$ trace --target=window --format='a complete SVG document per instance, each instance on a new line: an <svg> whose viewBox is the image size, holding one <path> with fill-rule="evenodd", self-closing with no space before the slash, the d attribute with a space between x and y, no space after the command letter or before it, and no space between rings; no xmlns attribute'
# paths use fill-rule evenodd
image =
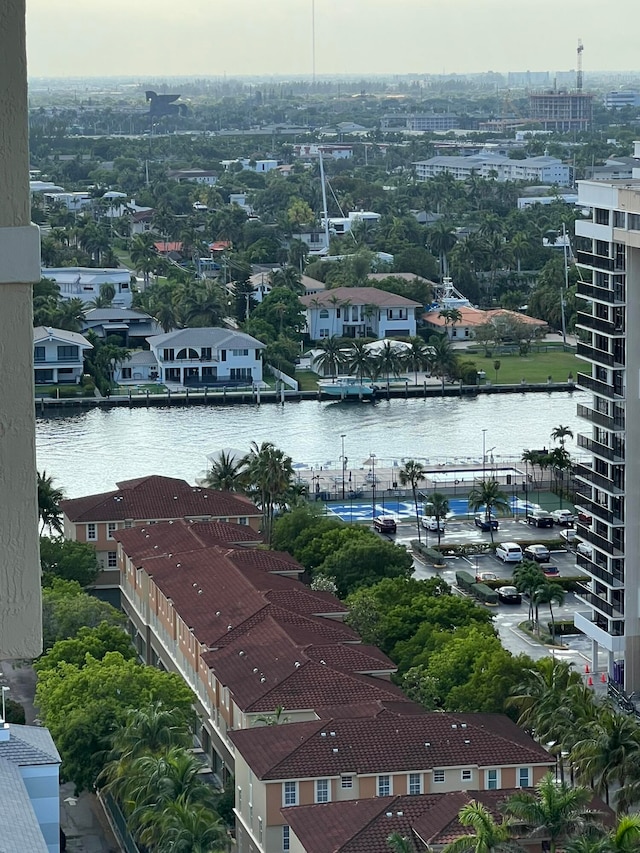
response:
<svg viewBox="0 0 640 853"><path fill-rule="evenodd" d="M201 350L201 357L200 355L201 360L211 360L212 355L212 351L211 347L202 347Z"/></svg>
<svg viewBox="0 0 640 853"><path fill-rule="evenodd" d="M486 772L486 788L489 790L496 790L499 786L498 773L498 769L488 769Z"/></svg>
<svg viewBox="0 0 640 853"><path fill-rule="evenodd" d="M34 346L34 361L41 362L45 361L45 346Z"/></svg>
<svg viewBox="0 0 640 853"><path fill-rule="evenodd" d="M170 348L163 348L162 360L171 362L174 361L174 349Z"/></svg>
<svg viewBox="0 0 640 853"><path fill-rule="evenodd" d="M423 794L422 774L418 773L409 773L408 794Z"/></svg>
<svg viewBox="0 0 640 853"><path fill-rule="evenodd" d="M113 539L113 535L112 537L113 532L117 529L117 523L115 522L108 522L107 529L107 538L109 539Z"/></svg>
<svg viewBox="0 0 640 853"><path fill-rule="evenodd" d="M353 776L341 776L341 789L353 789Z"/></svg>
<svg viewBox="0 0 640 853"><path fill-rule="evenodd" d="M88 523L87 526L87 541L97 541L97 528L95 523Z"/></svg>
<svg viewBox="0 0 640 853"><path fill-rule="evenodd" d="M124 525L125 529L130 529L133 525L133 521L131 520L125 520L125 521Z"/></svg>
<svg viewBox="0 0 640 853"><path fill-rule="evenodd" d="M288 781L283 783L283 803L284 807L297 805L297 782L293 781Z"/></svg>
<svg viewBox="0 0 640 853"><path fill-rule="evenodd" d="M518 769L518 787L530 787L530 772L528 767L522 767Z"/></svg>
<svg viewBox="0 0 640 853"><path fill-rule="evenodd" d="M290 850L290 828L287 824L282 827L282 848L285 853Z"/></svg>
<svg viewBox="0 0 640 853"><path fill-rule="evenodd" d="M433 783L445 783L445 770L433 770Z"/></svg>
<svg viewBox="0 0 640 853"><path fill-rule="evenodd" d="M341 318L341 310L342 309L338 308L336 310L336 318L339 319Z"/></svg>
<svg viewBox="0 0 640 853"><path fill-rule="evenodd" d="M129 367L122 367L121 370L121 377L124 381L126 379L128 380L132 378L132 369Z"/></svg>
<svg viewBox="0 0 640 853"><path fill-rule="evenodd" d="M471 781L472 779L472 773L471 769L463 769L461 772L461 780L464 781Z"/></svg>
<svg viewBox="0 0 640 853"><path fill-rule="evenodd" d="M319 311L319 318L322 319L328 319L329 317L329 313L328 309L324 308Z"/></svg>
<svg viewBox="0 0 640 853"><path fill-rule="evenodd" d="M235 357L245 357L249 355L249 350L247 349L233 349L231 354Z"/></svg>
<svg viewBox="0 0 640 853"><path fill-rule="evenodd" d="M326 803L330 801L329 792L329 779L317 779L315 785L315 803Z"/></svg>
<svg viewBox="0 0 640 853"><path fill-rule="evenodd" d="M230 368L230 380L247 380L251 381L252 377L252 372L251 368Z"/></svg>
<svg viewBox="0 0 640 853"><path fill-rule="evenodd" d="M248 518L246 517L239 517L236 522L240 525L248 526Z"/></svg>
<svg viewBox="0 0 640 853"><path fill-rule="evenodd" d="M79 357L78 353L79 351L78 346L64 345L57 347L57 355L59 361L66 361L77 360Z"/></svg>
<svg viewBox="0 0 640 853"><path fill-rule="evenodd" d="M199 358L198 353L195 349L191 348L183 348L176 354L176 360L195 360Z"/></svg>
<svg viewBox="0 0 640 853"><path fill-rule="evenodd" d="M117 568L117 552L110 551L107 555L107 568Z"/></svg>
<svg viewBox="0 0 640 853"><path fill-rule="evenodd" d="M391 781L391 777L388 775L381 775L377 777L377 795L382 797L386 796L390 796L392 792Z"/></svg>
<svg viewBox="0 0 640 853"><path fill-rule="evenodd" d="M322 338L326 338L330 337L329 331L330 332L329 328L320 328L319 331L319 337Z"/></svg>

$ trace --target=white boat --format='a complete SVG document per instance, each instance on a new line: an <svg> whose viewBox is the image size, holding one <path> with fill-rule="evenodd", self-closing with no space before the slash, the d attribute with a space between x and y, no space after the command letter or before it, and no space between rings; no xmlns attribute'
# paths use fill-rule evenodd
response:
<svg viewBox="0 0 640 853"><path fill-rule="evenodd" d="M318 386L321 393L340 398L354 398L373 397L377 391L377 387L372 382L348 377L340 377L336 379L318 380Z"/></svg>

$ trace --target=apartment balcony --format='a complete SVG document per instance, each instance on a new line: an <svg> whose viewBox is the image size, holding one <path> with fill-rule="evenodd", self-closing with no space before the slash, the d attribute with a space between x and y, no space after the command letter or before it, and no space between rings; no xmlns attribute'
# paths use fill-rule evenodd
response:
<svg viewBox="0 0 640 853"><path fill-rule="evenodd" d="M624 456L618 453L610 447L578 433L577 440L578 447L584 448L591 453L612 462L621 463L625 461Z"/></svg>
<svg viewBox="0 0 640 853"><path fill-rule="evenodd" d="M583 343L579 342L577 344L577 356L604 366L613 367L614 365L614 358L612 354Z"/></svg>
<svg viewBox="0 0 640 853"><path fill-rule="evenodd" d="M578 264L603 271L613 272L615 268L615 259L579 250L577 253L577 260Z"/></svg>
<svg viewBox="0 0 640 853"><path fill-rule="evenodd" d="M624 618L624 614L614 608L614 606L598 595L587 588L582 583L577 583L575 593L578 598L584 601L597 610L613 619L620 619Z"/></svg>
<svg viewBox="0 0 640 853"><path fill-rule="evenodd" d="M612 556L619 557L624 555L623 551L608 539L593 532L590 528L577 524L576 531L580 538Z"/></svg>
<svg viewBox="0 0 640 853"><path fill-rule="evenodd" d="M581 326L589 330L596 331L612 336L624 337L624 329L621 323L607 320L599 318L592 314L583 312L577 312L577 326Z"/></svg>
<svg viewBox="0 0 640 853"><path fill-rule="evenodd" d="M574 624L579 629L589 638L596 641L599 646L616 655L623 654L625 649L625 642L623 634L613 634L608 632L594 621L594 613L579 611L574 613Z"/></svg>
<svg viewBox="0 0 640 853"><path fill-rule="evenodd" d="M609 304L621 305L626 304L623 295L619 289L612 289L599 287L593 284L584 282L578 282L576 293L579 296Z"/></svg>
<svg viewBox="0 0 640 853"><path fill-rule="evenodd" d="M577 565L590 575L613 589L624 589L624 584L614 574L601 567L584 555L577 553Z"/></svg>
<svg viewBox="0 0 640 853"><path fill-rule="evenodd" d="M603 427L613 432L625 432L625 417L617 417L615 418L578 403L577 410L577 415L601 427Z"/></svg>
<svg viewBox="0 0 640 853"><path fill-rule="evenodd" d="M624 388L620 388L616 389L614 385L596 379L583 373L578 372L576 379L578 385L603 397L614 400L625 400Z"/></svg>
<svg viewBox="0 0 640 853"><path fill-rule="evenodd" d="M596 518L615 527L620 527L625 525L624 520L606 507L594 501L589 497L579 493L576 496L575 505L584 510Z"/></svg>
<svg viewBox="0 0 640 853"><path fill-rule="evenodd" d="M578 479L582 479L590 483L612 495L623 495L625 490L615 485L612 479L596 472L588 466L583 464L577 464L575 468L575 474Z"/></svg>

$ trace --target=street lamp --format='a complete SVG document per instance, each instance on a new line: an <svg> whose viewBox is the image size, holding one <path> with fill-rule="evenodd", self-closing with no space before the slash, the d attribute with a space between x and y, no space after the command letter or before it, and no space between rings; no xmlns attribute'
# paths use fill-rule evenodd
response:
<svg viewBox="0 0 640 853"><path fill-rule="evenodd" d="M10 690L9 686L2 686L2 721L6 726L6 693Z"/></svg>
<svg viewBox="0 0 640 853"><path fill-rule="evenodd" d="M346 434L341 434L341 445L342 453L341 457L342 469L342 500L345 501L345 471L346 467L345 446L345 440Z"/></svg>
<svg viewBox="0 0 640 853"><path fill-rule="evenodd" d="M376 486L375 469L375 465L376 455L373 453L370 454L371 462L372 484L372 518L375 518L375 496Z"/></svg>

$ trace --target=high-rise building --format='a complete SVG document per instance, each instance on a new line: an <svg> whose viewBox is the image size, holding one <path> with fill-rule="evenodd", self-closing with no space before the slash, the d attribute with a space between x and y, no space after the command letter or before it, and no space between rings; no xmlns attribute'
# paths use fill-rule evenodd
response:
<svg viewBox="0 0 640 853"><path fill-rule="evenodd" d="M609 676L629 693L640 689L640 405L638 385L640 366L640 227L640 167L631 180L579 182L579 205L591 209L591 219L576 221L577 259L586 280L578 283L578 295L585 301L578 315L578 356L585 361L585 371L578 374L578 385L593 395L589 404L578 406L578 413L585 421L585 433L578 436L578 445L591 454L590 463L577 465L578 500L583 520L576 525L578 534L585 544L576 560L591 579L580 586L579 595L590 610L576 614L575 622L592 640L594 665L600 649L607 651ZM640 159L640 142L635 143L635 156Z"/></svg>
<svg viewBox="0 0 640 853"><path fill-rule="evenodd" d="M580 131L589 129L592 121L594 95L577 91L553 90L540 93L533 93L529 95L530 115L531 120L539 122L545 130L551 130L563 132L576 130Z"/></svg>

